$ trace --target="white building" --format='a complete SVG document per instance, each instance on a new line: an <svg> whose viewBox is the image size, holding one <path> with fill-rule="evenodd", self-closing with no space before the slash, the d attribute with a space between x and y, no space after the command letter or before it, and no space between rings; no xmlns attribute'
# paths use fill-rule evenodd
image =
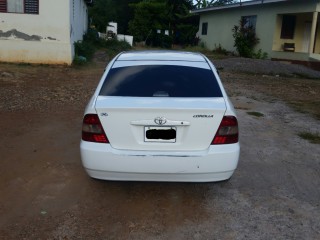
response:
<svg viewBox="0 0 320 240"><path fill-rule="evenodd" d="M71 64L74 57L74 42L82 39L88 28L88 13L87 4L93 0L0 0L0 61L7 62L20 62L50 64Z"/></svg>

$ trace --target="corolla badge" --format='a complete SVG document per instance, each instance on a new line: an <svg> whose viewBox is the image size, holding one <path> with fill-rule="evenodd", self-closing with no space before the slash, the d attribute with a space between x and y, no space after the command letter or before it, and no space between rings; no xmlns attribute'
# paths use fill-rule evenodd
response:
<svg viewBox="0 0 320 240"><path fill-rule="evenodd" d="M215 116L213 115L194 115L193 118L212 118Z"/></svg>
<svg viewBox="0 0 320 240"><path fill-rule="evenodd" d="M158 117L154 119L154 122L159 125L164 125L167 121L167 119L163 117Z"/></svg>

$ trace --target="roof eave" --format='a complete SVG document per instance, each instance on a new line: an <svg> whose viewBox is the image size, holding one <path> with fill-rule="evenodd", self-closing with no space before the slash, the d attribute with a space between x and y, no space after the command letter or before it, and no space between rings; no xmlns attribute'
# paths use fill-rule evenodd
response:
<svg viewBox="0 0 320 240"><path fill-rule="evenodd" d="M263 4L274 3L281 2L285 2L289 0L255 0L253 1L243 2L231 4L220 6L209 7L200 9L192 10L191 13L201 13L205 12L214 11L225 9L236 8L241 7L258 5Z"/></svg>

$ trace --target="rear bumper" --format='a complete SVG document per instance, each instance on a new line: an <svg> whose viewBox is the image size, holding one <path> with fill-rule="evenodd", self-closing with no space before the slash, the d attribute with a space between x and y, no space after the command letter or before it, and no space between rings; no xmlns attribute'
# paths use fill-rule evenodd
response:
<svg viewBox="0 0 320 240"><path fill-rule="evenodd" d="M210 146L206 151L186 152L171 152L131 151L126 151L113 149L109 144L94 143L81 141L80 147L82 163L89 176L99 179L110 180L137 181L162 181L185 182L208 182L225 180L230 178L237 166L239 157L240 149L239 143L235 144L221 145Z"/></svg>

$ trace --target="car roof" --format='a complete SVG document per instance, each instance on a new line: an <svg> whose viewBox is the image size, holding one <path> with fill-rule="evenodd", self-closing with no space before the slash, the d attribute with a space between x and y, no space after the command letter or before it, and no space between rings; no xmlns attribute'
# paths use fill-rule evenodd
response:
<svg viewBox="0 0 320 240"><path fill-rule="evenodd" d="M198 53L188 52L178 51L174 51L162 50L156 51L150 50L148 51L134 51L124 52L122 53L118 56L117 61L175 61L196 62L206 62L206 61L202 54Z"/></svg>

